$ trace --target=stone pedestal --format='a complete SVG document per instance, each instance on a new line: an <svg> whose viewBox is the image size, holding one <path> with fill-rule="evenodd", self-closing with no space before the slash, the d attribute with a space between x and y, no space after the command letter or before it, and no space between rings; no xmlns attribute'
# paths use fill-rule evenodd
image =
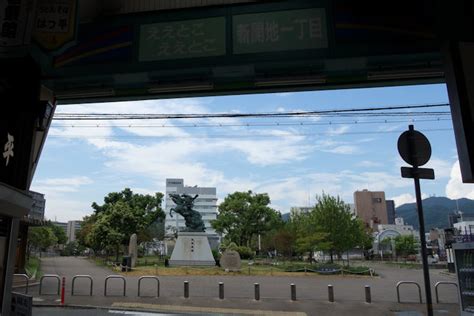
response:
<svg viewBox="0 0 474 316"><path fill-rule="evenodd" d="M214 266L215 262L206 233L202 232L179 232L176 242L170 261L170 266Z"/></svg>

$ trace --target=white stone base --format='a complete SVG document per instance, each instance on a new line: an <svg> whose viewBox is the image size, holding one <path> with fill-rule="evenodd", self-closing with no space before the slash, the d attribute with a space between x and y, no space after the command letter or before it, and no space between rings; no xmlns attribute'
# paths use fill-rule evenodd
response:
<svg viewBox="0 0 474 316"><path fill-rule="evenodd" d="M215 260L214 260L206 233L202 232L179 232L176 242L170 261L170 266L215 266Z"/></svg>

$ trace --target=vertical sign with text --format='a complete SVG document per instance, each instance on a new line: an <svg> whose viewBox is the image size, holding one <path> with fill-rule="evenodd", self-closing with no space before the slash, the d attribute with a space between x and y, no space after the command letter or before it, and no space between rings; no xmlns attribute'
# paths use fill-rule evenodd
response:
<svg viewBox="0 0 474 316"><path fill-rule="evenodd" d="M77 2L76 0L39 0L37 7L37 13L34 28L34 38L39 45L45 49L50 50L54 50L59 48L68 42L73 40L75 35L76 8Z"/></svg>
<svg viewBox="0 0 474 316"><path fill-rule="evenodd" d="M30 43L31 32L33 21L35 5L36 1L32 0L2 0L0 3L0 47L10 47L21 46Z"/></svg>

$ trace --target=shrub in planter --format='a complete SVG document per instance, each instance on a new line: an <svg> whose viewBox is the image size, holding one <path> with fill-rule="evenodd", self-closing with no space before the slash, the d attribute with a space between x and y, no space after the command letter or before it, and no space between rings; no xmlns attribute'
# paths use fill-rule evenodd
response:
<svg viewBox="0 0 474 316"><path fill-rule="evenodd" d="M252 259L254 256L254 251L248 247L244 246L238 246L235 250L238 252L242 260L243 259Z"/></svg>

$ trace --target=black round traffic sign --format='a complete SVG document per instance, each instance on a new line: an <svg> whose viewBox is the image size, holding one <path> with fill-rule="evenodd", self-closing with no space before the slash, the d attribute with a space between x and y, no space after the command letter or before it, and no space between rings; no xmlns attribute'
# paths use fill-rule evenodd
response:
<svg viewBox="0 0 474 316"><path fill-rule="evenodd" d="M416 167L421 166L427 163L431 156L431 146L428 140L425 135L420 132L413 130L408 130L401 134L398 140L398 149L399 153L404 161L411 165Z"/></svg>

